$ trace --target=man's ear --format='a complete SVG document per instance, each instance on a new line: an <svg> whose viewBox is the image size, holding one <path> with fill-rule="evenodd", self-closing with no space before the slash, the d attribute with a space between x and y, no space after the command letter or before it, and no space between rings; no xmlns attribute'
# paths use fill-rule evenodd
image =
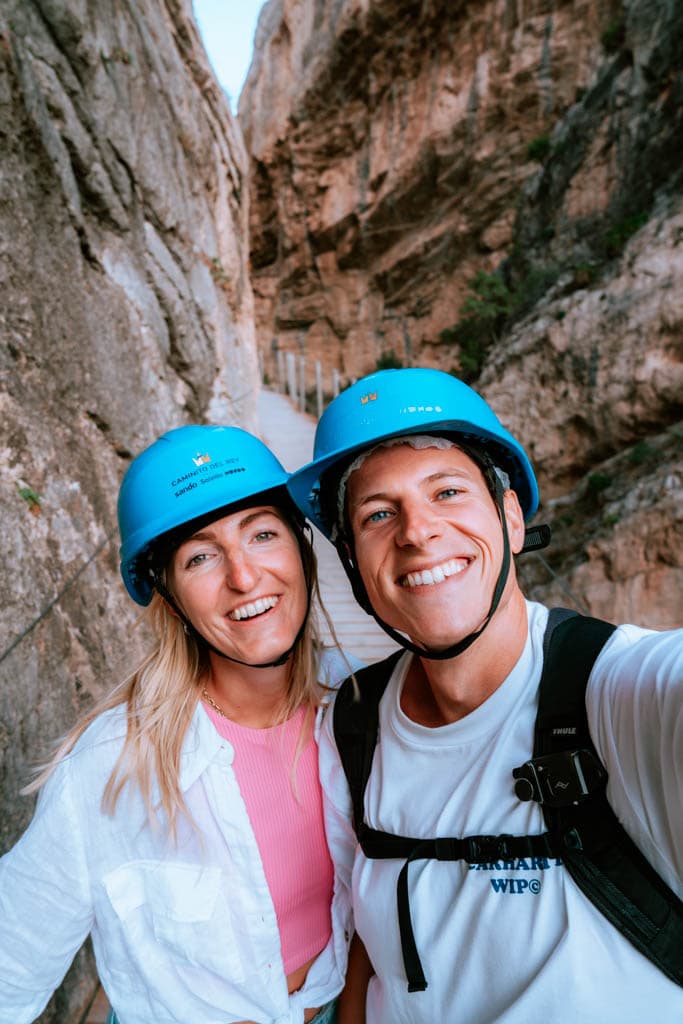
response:
<svg viewBox="0 0 683 1024"><path fill-rule="evenodd" d="M350 544L346 541L344 541L343 544L346 555L348 560L351 565L355 568L355 558L353 550Z"/></svg>
<svg viewBox="0 0 683 1024"><path fill-rule="evenodd" d="M503 500L510 544L510 548L513 554L518 554L521 550L524 544L525 534L525 526L523 513L516 492L512 490L508 490L504 493Z"/></svg>
<svg viewBox="0 0 683 1024"><path fill-rule="evenodd" d="M351 566L355 568L355 558L353 548L351 544L343 534L338 534L333 542L338 554L342 561L347 561Z"/></svg>

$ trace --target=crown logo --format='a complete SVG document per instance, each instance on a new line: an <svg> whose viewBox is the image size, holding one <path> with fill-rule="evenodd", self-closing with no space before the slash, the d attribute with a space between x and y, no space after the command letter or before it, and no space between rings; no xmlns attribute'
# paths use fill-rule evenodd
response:
<svg viewBox="0 0 683 1024"><path fill-rule="evenodd" d="M204 464L211 462L211 458L208 452L204 454L198 452L196 456L192 458L193 463L198 467Z"/></svg>
<svg viewBox="0 0 683 1024"><path fill-rule="evenodd" d="M377 392L371 393L361 396L360 400L362 405L368 404L369 401L375 401L377 398Z"/></svg>

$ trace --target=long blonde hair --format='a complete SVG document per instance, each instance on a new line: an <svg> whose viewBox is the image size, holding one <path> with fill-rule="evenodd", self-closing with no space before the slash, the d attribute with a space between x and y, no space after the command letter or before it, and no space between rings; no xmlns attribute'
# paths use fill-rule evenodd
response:
<svg viewBox="0 0 683 1024"><path fill-rule="evenodd" d="M148 620L155 644L133 673L82 717L62 740L49 761L23 792L30 793L40 788L63 759L71 753L78 740L93 721L106 710L125 705L127 729L124 744L103 792L102 811L112 815L126 784L138 785L152 825L156 822L160 811L165 815L171 836L175 835L179 813L189 814L179 784L181 755L184 741L200 697L204 675L208 667L208 656L157 592L142 617ZM334 629L320 598L317 574L317 560L308 536L297 532L306 581L310 588L310 607L306 622L288 664L288 691L276 721L286 721L303 705L307 709L302 736L312 728L315 713L328 688L318 680L321 645L317 617L319 611L323 615L334 640ZM158 806L152 805L153 782L158 786L160 801Z"/></svg>

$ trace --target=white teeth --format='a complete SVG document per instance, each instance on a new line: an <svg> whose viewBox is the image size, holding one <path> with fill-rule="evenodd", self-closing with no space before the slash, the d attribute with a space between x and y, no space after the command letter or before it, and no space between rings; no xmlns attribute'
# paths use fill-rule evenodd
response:
<svg viewBox="0 0 683 1024"><path fill-rule="evenodd" d="M279 599L276 595L263 598L260 598L236 609L228 613L228 618L234 621L238 621L251 618L264 612L275 606Z"/></svg>
<svg viewBox="0 0 683 1024"><path fill-rule="evenodd" d="M412 587L427 585L431 585L442 582L447 578L457 574L463 570L468 564L466 559L452 559L447 562L422 571L407 574L401 582L403 586Z"/></svg>

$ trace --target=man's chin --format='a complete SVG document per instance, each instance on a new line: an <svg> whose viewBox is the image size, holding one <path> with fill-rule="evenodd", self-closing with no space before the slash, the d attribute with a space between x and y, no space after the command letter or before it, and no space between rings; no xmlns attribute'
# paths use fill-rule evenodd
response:
<svg viewBox="0 0 683 1024"><path fill-rule="evenodd" d="M415 646L420 647L429 652L442 653L457 645L472 634L477 632L483 623L478 626L474 624L464 625L460 628L455 630L451 626L449 631L424 630L419 633L413 629L408 633L400 630Z"/></svg>

